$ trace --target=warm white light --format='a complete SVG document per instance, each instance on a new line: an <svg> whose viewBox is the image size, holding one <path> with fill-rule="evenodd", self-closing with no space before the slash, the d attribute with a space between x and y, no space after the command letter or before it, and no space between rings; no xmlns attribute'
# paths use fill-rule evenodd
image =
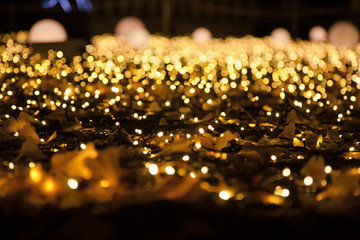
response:
<svg viewBox="0 0 360 240"><path fill-rule="evenodd" d="M67 33L63 25L56 21L51 19L44 19L35 23L31 28L29 34L29 43L48 43L59 42L63 42L67 41L68 38Z"/></svg>
<svg viewBox="0 0 360 240"><path fill-rule="evenodd" d="M151 164L149 167L149 171L151 175L156 175L158 172L158 166L155 164Z"/></svg>
<svg viewBox="0 0 360 240"><path fill-rule="evenodd" d="M326 42L327 40L327 32L323 27L319 26L315 26L311 28L309 32L309 38L311 41L318 42Z"/></svg>
<svg viewBox="0 0 360 240"><path fill-rule="evenodd" d="M141 48L145 47L149 39L150 35L143 22L139 19L135 17L125 17L118 22L115 28L115 35L124 37L133 48Z"/></svg>
<svg viewBox="0 0 360 240"><path fill-rule="evenodd" d="M199 28L195 29L192 34L192 38L193 38L195 42L202 43L206 42L212 39L212 34L210 30L206 28L202 27Z"/></svg>
<svg viewBox="0 0 360 240"><path fill-rule="evenodd" d="M282 28L277 28L273 30L270 35L275 42L280 43L287 43L291 41L291 36L289 32L286 29Z"/></svg>
<svg viewBox="0 0 360 240"><path fill-rule="evenodd" d="M283 197L288 197L290 193L291 192L287 189L282 189L280 195Z"/></svg>
<svg viewBox="0 0 360 240"><path fill-rule="evenodd" d="M73 189L77 189L78 188L78 184L77 180L76 180L72 178L68 179L67 183L69 187L69 188Z"/></svg>
<svg viewBox="0 0 360 240"><path fill-rule="evenodd" d="M313 178L310 176L308 176L304 178L304 184L308 186L312 184L313 182Z"/></svg>
<svg viewBox="0 0 360 240"><path fill-rule="evenodd" d="M144 28L137 28L139 29L134 29L127 37L128 42L132 47L137 49L144 48L146 45L150 37L150 34L148 30Z"/></svg>
<svg viewBox="0 0 360 240"><path fill-rule="evenodd" d="M209 170L210 169L206 166L204 166L201 168L201 172L204 174L207 174Z"/></svg>
<svg viewBox="0 0 360 240"><path fill-rule="evenodd" d="M230 197L230 193L228 191L224 190L219 193L219 197L224 200L228 200Z"/></svg>
<svg viewBox="0 0 360 240"><path fill-rule="evenodd" d="M189 161L190 158L189 155L184 155L182 159L184 161Z"/></svg>
<svg viewBox="0 0 360 240"><path fill-rule="evenodd" d="M284 168L282 172L282 175L285 177L287 177L291 175L291 170L288 168Z"/></svg>
<svg viewBox="0 0 360 240"><path fill-rule="evenodd" d="M115 34L118 36L123 36L127 37L128 36L136 29L140 28L145 28L145 26L143 22L139 19L135 17L133 17L129 16L131 17L126 17L120 20L117 24L115 28Z"/></svg>
<svg viewBox="0 0 360 240"><path fill-rule="evenodd" d="M165 168L165 172L169 175L171 175L175 174L175 170L172 166L168 166Z"/></svg>
<svg viewBox="0 0 360 240"><path fill-rule="evenodd" d="M329 165L327 165L327 167L326 165L324 169L325 173L330 174L332 171L332 167Z"/></svg>
<svg viewBox="0 0 360 240"><path fill-rule="evenodd" d="M359 32L356 26L353 24L349 22L345 21L341 21L334 23L329 29L329 42L337 46L341 46L348 47L350 48L355 46L359 41Z"/></svg>

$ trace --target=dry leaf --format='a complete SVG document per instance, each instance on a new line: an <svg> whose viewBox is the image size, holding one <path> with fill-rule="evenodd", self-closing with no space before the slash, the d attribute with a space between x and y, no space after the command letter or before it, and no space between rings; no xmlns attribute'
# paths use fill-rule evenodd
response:
<svg viewBox="0 0 360 240"><path fill-rule="evenodd" d="M37 144L40 143L40 139L35 131L34 127L32 126L28 123L27 122L19 132L19 138L23 140L30 138L34 140Z"/></svg>
<svg viewBox="0 0 360 240"><path fill-rule="evenodd" d="M33 138L27 138L23 144L22 143L21 151L20 155L27 156L37 159L42 159L46 158L46 157L39 149L37 144Z"/></svg>
<svg viewBox="0 0 360 240"><path fill-rule="evenodd" d="M218 151L227 146L229 141L233 140L234 139L239 137L239 134L237 133L234 134L230 131L228 130L224 132L222 137L217 138L216 142L215 143L214 149Z"/></svg>
<svg viewBox="0 0 360 240"><path fill-rule="evenodd" d="M87 166L86 161L89 159L95 159L98 155L98 154L93 143L87 144L85 149L81 151L77 151L61 153L54 154L51 159L51 164L54 171L58 171L64 174L69 177L78 177L83 178L88 180L92 177L92 173L91 169Z"/></svg>
<svg viewBox="0 0 360 240"><path fill-rule="evenodd" d="M14 140L16 138L10 135L5 131L1 128L0 129L0 142L3 143Z"/></svg>
<svg viewBox="0 0 360 240"><path fill-rule="evenodd" d="M280 133L278 137L285 138L292 140L293 140L295 133L296 128L295 125L294 121L291 121L286 127L282 133Z"/></svg>
<svg viewBox="0 0 360 240"><path fill-rule="evenodd" d="M17 121L14 117L9 117L11 118L6 119L3 124L2 129L6 131L7 133L11 133L18 132L19 130L19 125Z"/></svg>
<svg viewBox="0 0 360 240"><path fill-rule="evenodd" d="M162 109L158 103L157 101L153 101L153 103L152 101L147 110L147 111L154 112L158 112L162 111Z"/></svg>
<svg viewBox="0 0 360 240"><path fill-rule="evenodd" d="M320 155L315 155L310 158L310 159L303 167L301 170L301 174L304 176L310 176L313 178L314 182L320 183L326 176L326 174L324 170L325 165L325 161L323 157Z"/></svg>
<svg viewBox="0 0 360 240"><path fill-rule="evenodd" d="M295 136L293 139L293 146L296 147L304 147L304 143L297 138Z"/></svg>

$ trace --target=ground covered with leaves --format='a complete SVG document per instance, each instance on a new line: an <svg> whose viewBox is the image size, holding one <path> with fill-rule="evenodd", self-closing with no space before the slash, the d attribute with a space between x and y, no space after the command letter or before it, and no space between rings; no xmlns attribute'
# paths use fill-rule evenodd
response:
<svg viewBox="0 0 360 240"><path fill-rule="evenodd" d="M94 37L81 56L64 57L63 51L49 50L47 56L36 53L27 43L27 32L1 35L0 93L0 197L5 226L13 221L20 224L29 236L53 238L58 229L47 227L46 218L61 225L59 232L71 231L74 226L81 228L85 225L65 224L62 219L74 213L71 220L97 225L87 233L93 237L105 232L111 237L122 235L109 222L121 224L134 236L143 237L137 230L136 223L141 218L146 219L140 224L148 237L161 231L164 237L182 231L180 238L203 236L218 238L224 232L233 233L234 223L241 223L247 231L256 231L256 221L260 221L277 233L284 233L284 229L272 227L286 224L289 233L296 229L294 221L299 220L307 229L303 234L311 233L311 223L336 216L343 218L357 217L360 204L360 137L359 90L360 86L359 61L360 47L353 49L339 49L329 44L298 41L283 45L266 38L260 39L251 37L218 39L199 44L187 37L167 38L152 35L145 49L133 49L123 39L108 35ZM145 228L151 217L165 211L163 224L168 232L161 228ZM27 220L44 216L44 220L28 229L25 222L19 221L19 214ZM142 217L132 219L131 212Z"/></svg>

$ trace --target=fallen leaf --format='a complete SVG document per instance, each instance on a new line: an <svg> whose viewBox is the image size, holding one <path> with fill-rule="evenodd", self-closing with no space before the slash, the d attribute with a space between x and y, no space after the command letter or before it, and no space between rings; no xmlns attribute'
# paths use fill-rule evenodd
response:
<svg viewBox="0 0 360 240"><path fill-rule="evenodd" d="M303 176L311 176L315 182L319 184L326 176L326 174L324 170L325 165L325 161L323 157L320 155L313 155L309 160L303 167L300 172Z"/></svg>
<svg viewBox="0 0 360 240"><path fill-rule="evenodd" d="M291 121L286 127L283 132L280 133L278 137L282 138L286 138L292 140L293 140L295 133L296 128L295 125L294 121Z"/></svg>
<svg viewBox="0 0 360 240"><path fill-rule="evenodd" d="M91 169L87 166L86 161L89 159L94 159L98 156L98 152L96 151L93 143L89 143L84 150L80 151L76 151L61 153L54 154L51 159L51 164L53 171L57 171L62 173L69 177L79 177L88 180L92 177L92 173Z"/></svg>
<svg viewBox="0 0 360 240"><path fill-rule="evenodd" d="M25 142L22 144L21 151L20 155L24 156L28 156L33 158L36 159L43 159L47 157L40 151L40 150L36 142L33 138L26 138Z"/></svg>
<svg viewBox="0 0 360 240"><path fill-rule="evenodd" d="M10 135L4 130L1 127L0 129L0 142L3 143L14 140L16 138Z"/></svg>
<svg viewBox="0 0 360 240"><path fill-rule="evenodd" d="M224 132L222 137L218 137L215 143L214 149L218 151L227 146L229 141L233 140L234 139L239 137L239 135L240 134L236 133L235 134L228 130Z"/></svg>
<svg viewBox="0 0 360 240"><path fill-rule="evenodd" d="M33 126L32 126L28 123L27 122L19 132L19 138L23 140L30 138L34 140L37 144L40 143L40 139L37 134Z"/></svg>

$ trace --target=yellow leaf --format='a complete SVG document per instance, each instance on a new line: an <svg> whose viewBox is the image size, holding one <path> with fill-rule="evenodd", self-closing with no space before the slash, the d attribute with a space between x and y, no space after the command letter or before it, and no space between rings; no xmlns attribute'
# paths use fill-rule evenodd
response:
<svg viewBox="0 0 360 240"><path fill-rule="evenodd" d="M238 134L234 134L230 131L228 130L226 131L225 131L223 136L218 138L215 143L214 149L218 151L227 146L228 142L238 137Z"/></svg>
<svg viewBox="0 0 360 240"><path fill-rule="evenodd" d="M57 137L57 132L56 131L48 138L47 142L49 142L53 140Z"/></svg>
<svg viewBox="0 0 360 240"><path fill-rule="evenodd" d="M295 136L293 139L293 146L296 147L304 147L304 143L297 138Z"/></svg>

